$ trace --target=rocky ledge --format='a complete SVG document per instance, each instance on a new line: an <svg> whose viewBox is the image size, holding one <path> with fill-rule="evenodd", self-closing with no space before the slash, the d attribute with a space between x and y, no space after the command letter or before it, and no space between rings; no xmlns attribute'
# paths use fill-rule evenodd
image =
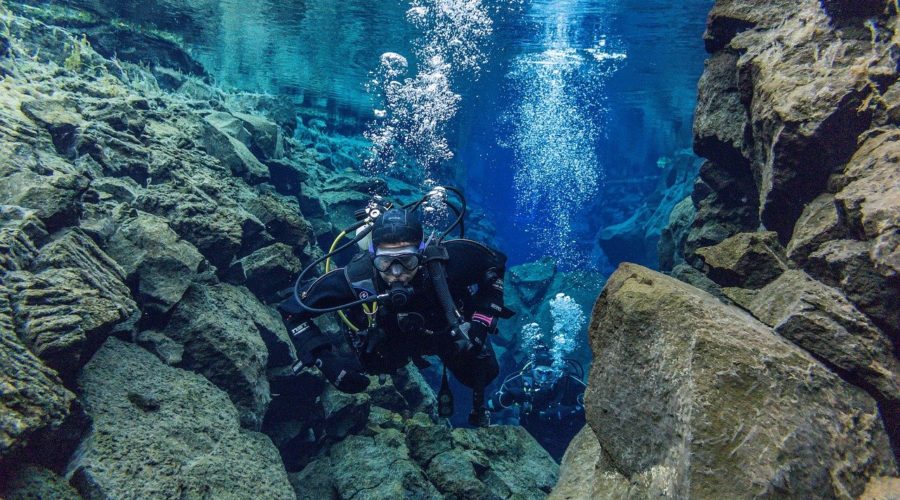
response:
<svg viewBox="0 0 900 500"><path fill-rule="evenodd" d="M709 16L705 38L710 55L700 84L694 127L694 151L705 159L691 195L674 208L660 245L660 262L672 278L628 263L615 271L595 305L590 331L594 361L586 398L588 425L568 448L552 498L612 498L685 497L894 498L900 491L896 458L900 445L900 366L897 354L900 319L900 127L900 84L898 78L900 23L896 1L761 1L717 0Z"/></svg>

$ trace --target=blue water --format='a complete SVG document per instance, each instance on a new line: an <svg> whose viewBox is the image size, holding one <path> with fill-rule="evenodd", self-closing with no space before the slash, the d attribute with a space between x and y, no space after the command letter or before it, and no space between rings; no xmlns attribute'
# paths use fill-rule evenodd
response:
<svg viewBox="0 0 900 500"><path fill-rule="evenodd" d="M495 231L488 243L508 254L512 266L550 255L562 270L589 269L608 275L621 259L653 264L640 249L610 258L598 244L598 231L626 220L651 197L677 155L690 154L692 115L704 57L702 35L713 0L484 0L425 0L259 1L219 0L216 4L216 23L186 33L187 42L218 84L222 87L291 96L301 109L301 120L324 116L335 123L352 116L354 127L330 127L333 133L353 134L374 142L374 154L360 163L361 171L458 185ZM457 425L464 422L470 403L469 392L456 385ZM580 306L587 314L601 281L585 284ZM517 366L511 350L502 360L502 379ZM436 386L440 373L425 373ZM588 352L583 343L575 351Z"/></svg>
<svg viewBox="0 0 900 500"><path fill-rule="evenodd" d="M453 156L429 177L463 186L472 203L480 207L497 230L497 243L516 264L551 254L567 268L584 266L609 271L613 265L596 244L599 229L626 220L651 192L661 174L660 163L680 150L690 148L692 114L703 57L702 32L712 0L665 1L661 0L514 0L485 2L482 8L491 21L491 35L472 41L485 57L477 72L453 69L449 88L459 96L456 112L441 131ZM215 26L188 36L195 53L221 86L293 96L301 103L333 113L360 117L360 134L367 123L377 122L372 111L383 107L367 86L383 52L395 52L408 59L412 77L420 67L414 45L430 27L414 25L406 14L412 3L399 0L248 2L221 0ZM542 183L515 178L525 172Z"/></svg>

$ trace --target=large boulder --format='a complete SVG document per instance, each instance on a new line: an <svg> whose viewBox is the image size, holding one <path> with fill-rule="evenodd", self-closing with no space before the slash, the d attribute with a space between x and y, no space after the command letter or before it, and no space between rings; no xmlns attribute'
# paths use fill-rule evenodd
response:
<svg viewBox="0 0 900 500"><path fill-rule="evenodd" d="M217 158L237 176L244 178L249 183L256 184L268 180L269 174L267 167L260 162L240 139L242 137L249 141L249 134L240 133L238 137L231 135L234 131L225 126L221 122L207 116L204 123L203 134L201 139L205 150L212 156ZM245 129L241 126L239 130L246 133ZM235 119L239 125L241 121Z"/></svg>
<svg viewBox="0 0 900 500"><path fill-rule="evenodd" d="M28 271L19 271L7 274L5 278L10 292L9 298L14 306L18 334L25 344L52 367L66 374L71 374L81 367L116 325L130 318L139 311L125 283L125 274L121 267L80 230L73 228L42 248Z"/></svg>
<svg viewBox="0 0 900 500"><path fill-rule="evenodd" d="M843 381L804 351L779 336L751 316L677 280L635 265L623 264L609 280L594 309L590 332L595 360L585 398L587 418L614 471L646 486L640 496L709 497L744 497L761 495L851 497L861 495L869 478L893 474L896 466L875 401L861 390Z"/></svg>
<svg viewBox="0 0 900 500"><path fill-rule="evenodd" d="M274 312L262 305L246 288L221 283L214 285L193 284L173 311L171 320L162 333L184 346L184 365L202 374L228 394L240 412L242 424L251 429L259 429L270 398L266 372L269 356L265 339L269 341L275 352L291 352L289 339L283 325Z"/></svg>
<svg viewBox="0 0 900 500"><path fill-rule="evenodd" d="M280 127L274 122L260 116L243 113L234 113L234 117L238 118L243 122L244 126L250 133L252 149L262 158L276 160L281 159L284 155L284 144Z"/></svg>
<svg viewBox="0 0 900 500"><path fill-rule="evenodd" d="M196 276L204 258L194 246L180 238L176 232L171 229L164 218L134 210L122 214L115 229L105 246L105 250L125 271L128 282L133 284L136 297L145 313L165 314L179 301Z"/></svg>
<svg viewBox="0 0 900 500"><path fill-rule="evenodd" d="M556 273L556 265L552 258L545 257L538 261L514 266L507 271L507 278L511 287L517 291L524 305L530 307L536 306L545 295Z"/></svg>
<svg viewBox="0 0 900 500"><path fill-rule="evenodd" d="M226 394L197 374L165 365L154 356L136 345L110 338L84 369L79 378L85 408L94 420L91 431L68 467L73 483L85 498L151 498L169 496L173 491L190 498L292 498L293 493L277 451L267 436L241 428L238 413Z"/></svg>
<svg viewBox="0 0 900 500"><path fill-rule="evenodd" d="M746 306L759 320L771 327L779 334L806 350L825 363L872 387L874 396L881 401L890 401L900 407L900 386L898 380L900 369L891 341L886 337L838 291L811 278L802 271L792 270L786 272L774 281L761 289Z"/></svg>
<svg viewBox="0 0 900 500"><path fill-rule="evenodd" d="M764 232L762 233L740 233L710 247L699 248L696 252L703 260L705 273L714 281L722 286L750 288L760 288L774 279L790 266L789 262L774 232Z"/></svg>
<svg viewBox="0 0 900 500"><path fill-rule="evenodd" d="M893 338L895 343L900 336L900 276L886 277L877 271L871 257L873 246L871 241L845 240L834 240L821 245L818 250L810 255L806 267L808 273L824 283L841 290L851 302L870 317L880 327Z"/></svg>

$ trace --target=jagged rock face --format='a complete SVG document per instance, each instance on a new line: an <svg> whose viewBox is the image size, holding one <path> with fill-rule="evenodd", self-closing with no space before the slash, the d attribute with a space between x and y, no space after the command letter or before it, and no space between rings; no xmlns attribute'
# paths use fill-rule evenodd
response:
<svg viewBox="0 0 900 500"><path fill-rule="evenodd" d="M447 427L433 424L421 414L413 419L388 419L370 428L370 435L352 435L331 447L325 456L316 459L300 472L290 476L299 499L398 498L544 498L557 480L557 467L550 456L521 428L505 426L477 429L457 429L450 431Z"/></svg>
<svg viewBox="0 0 900 500"><path fill-rule="evenodd" d="M191 286L174 310L171 319L164 332L170 338L184 345L185 362L187 366L203 374L229 394L241 413L242 423L250 428L259 429L270 398L265 372L269 359L268 343L276 354L281 356L292 352L285 328L275 313L261 304L246 288L221 283L211 286L196 284ZM290 363L289 357L277 364L281 365Z"/></svg>
<svg viewBox="0 0 900 500"><path fill-rule="evenodd" d="M0 485L0 494L7 500L54 499L65 500L81 500L81 496L66 480L48 469L29 465L11 475L6 486Z"/></svg>
<svg viewBox="0 0 900 500"><path fill-rule="evenodd" d="M82 366L115 326L135 314L138 310L124 281L125 275L120 267L81 231L75 228L40 249L29 270L6 273L5 277L10 302L14 305L16 329L23 342L49 365L59 371L70 374Z"/></svg>
<svg viewBox="0 0 900 500"><path fill-rule="evenodd" d="M879 400L886 401L893 407L900 406L900 387L898 381L900 366L895 356L892 343L871 322L837 291L811 278L802 271L790 270L757 292L748 302L742 305L776 332L809 352L828 365L848 373L858 383L868 384L876 391Z"/></svg>
<svg viewBox="0 0 900 500"><path fill-rule="evenodd" d="M761 232L759 233L741 233L725 240L716 245L699 249L695 252L703 261L705 273L714 281L722 286L739 287L754 289L762 287L777 277L788 268L788 261L777 239L777 234L773 232Z"/></svg>
<svg viewBox="0 0 900 500"><path fill-rule="evenodd" d="M897 68L900 56L896 50L900 19L895 2L877 0L855 1L841 0L789 2L781 0L740 1L717 0L709 16L705 37L710 57L700 84L694 127L694 151L707 158L692 196L697 211L682 250L686 261L697 270L678 266L672 274L742 306L877 398L896 453L900 456L900 412L892 394L900 327L900 279L897 269L900 227L900 153L897 109L900 105ZM766 244L734 245L755 240Z"/></svg>
<svg viewBox="0 0 900 500"><path fill-rule="evenodd" d="M165 365L152 355L138 346L111 338L84 369L79 379L87 412L94 418L91 432L68 467L73 482L85 498L147 498L167 495L176 490L189 497L234 497L291 498L293 493L277 451L267 436L240 428L238 412L226 394L200 375Z"/></svg>
<svg viewBox="0 0 900 500"><path fill-rule="evenodd" d="M712 497L737 497L770 495L847 497L861 495L869 478L892 474L896 467L874 399L861 390L847 383L805 352L741 310L724 305L711 296L669 277L626 263L610 279L596 305L590 329L595 360L585 398L588 422L610 464L596 470L598 475L621 474L639 496Z"/></svg>

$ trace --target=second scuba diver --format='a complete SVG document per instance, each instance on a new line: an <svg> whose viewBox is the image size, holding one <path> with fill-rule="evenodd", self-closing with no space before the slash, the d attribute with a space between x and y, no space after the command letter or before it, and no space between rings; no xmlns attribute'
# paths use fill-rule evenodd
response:
<svg viewBox="0 0 900 500"><path fill-rule="evenodd" d="M411 207L369 210L368 219L354 228L371 229L371 239L366 250L356 255L345 267L331 270L310 284L296 283L294 296L281 303L279 307L298 352L299 361L294 367L295 374L305 366L316 365L331 384L343 392L354 393L364 391L370 382L364 374L391 374L411 361L422 367L428 365L421 356L436 355L461 383L473 390L473 408L468 420L472 425L483 426L490 422L484 406L484 389L500 372L488 334L496 332L499 319L511 316L503 301L503 284L506 256L499 252L467 239L443 240L453 226L436 239L425 240L423 226L416 212L422 201ZM345 355L311 320L322 313L339 311L345 324L345 337L354 355ZM458 225L465 214L464 199L462 210L454 209L459 215Z"/></svg>
<svg viewBox="0 0 900 500"><path fill-rule="evenodd" d="M547 351L537 353L535 357L520 370L507 378L496 393L489 399L487 406L491 411L498 412L518 405L519 413L518 424L524 427L559 463L569 443L585 424L584 401L585 384L580 377L584 376L581 365L572 360L566 360L566 366L558 369L553 367L553 359ZM572 364L579 370L579 377L573 376Z"/></svg>

